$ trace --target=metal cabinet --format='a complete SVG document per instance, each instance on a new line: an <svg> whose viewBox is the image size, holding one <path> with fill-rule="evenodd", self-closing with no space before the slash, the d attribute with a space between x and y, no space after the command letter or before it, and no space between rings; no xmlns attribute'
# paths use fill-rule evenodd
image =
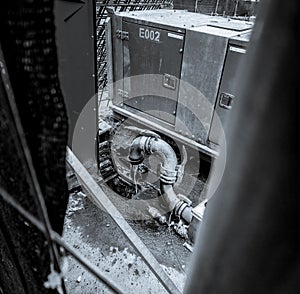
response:
<svg viewBox="0 0 300 294"><path fill-rule="evenodd" d="M111 90L114 111L140 121L143 117L143 123L168 135L212 155L217 148L220 126L216 123L218 115L223 123L232 106L235 80L240 57L244 55L245 49L249 40L253 24L243 21L229 19L218 16L211 16L184 11L158 10L114 14L108 23L109 63L111 76L110 80L114 85ZM157 95L150 94L146 87L156 88ZM154 75L153 81L145 78L150 75ZM140 79L131 79L137 75Z"/></svg>

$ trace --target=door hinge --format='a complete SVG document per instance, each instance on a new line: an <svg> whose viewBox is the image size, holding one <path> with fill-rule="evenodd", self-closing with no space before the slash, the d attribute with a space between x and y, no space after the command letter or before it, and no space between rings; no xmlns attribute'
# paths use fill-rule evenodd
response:
<svg viewBox="0 0 300 294"><path fill-rule="evenodd" d="M116 30L116 36L118 39L125 40L129 40L129 32L120 30Z"/></svg>

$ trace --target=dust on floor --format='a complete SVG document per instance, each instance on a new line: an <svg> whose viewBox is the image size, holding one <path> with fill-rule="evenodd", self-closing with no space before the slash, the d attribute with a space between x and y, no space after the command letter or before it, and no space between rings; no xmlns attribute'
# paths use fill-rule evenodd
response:
<svg viewBox="0 0 300 294"><path fill-rule="evenodd" d="M93 263L123 289L125 293L167 293L167 292L141 258L127 241L127 239L115 224L110 216L92 203L84 193L79 192L70 195L69 203L65 221L63 237L68 243L76 249ZM159 262L162 267L181 291L183 290L190 253L183 245L186 242L164 226L159 225L154 221L129 221L132 227ZM110 293L110 290L95 278L72 257L67 257L68 269L65 278L66 285L68 292L72 294L87 293Z"/></svg>

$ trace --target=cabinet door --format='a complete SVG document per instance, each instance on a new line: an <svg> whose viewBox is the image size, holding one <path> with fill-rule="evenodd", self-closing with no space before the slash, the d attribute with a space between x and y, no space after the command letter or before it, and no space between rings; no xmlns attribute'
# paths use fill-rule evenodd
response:
<svg viewBox="0 0 300 294"><path fill-rule="evenodd" d="M236 84L238 77L238 67L240 63L246 52L246 49L233 45L229 45L227 54L223 73L221 83L216 102L215 109L213 117L209 136L209 140L211 143L218 144L221 133L220 132L220 124L218 123L217 114L223 126L227 118L230 114L230 110L233 106L235 98L237 84Z"/></svg>
<svg viewBox="0 0 300 294"><path fill-rule="evenodd" d="M124 104L143 112L146 112L154 117L165 121L174 125L178 98L179 79L181 70L183 44L184 42L184 34L142 24L123 22L122 31L128 33L128 39L123 41L124 74L124 78L140 75L146 77L139 80L131 79L130 82L124 83ZM141 88L145 89L145 95L135 96L136 90ZM149 75L157 75L149 82ZM153 92L157 93L154 95L148 95ZM151 81L155 80L155 84Z"/></svg>

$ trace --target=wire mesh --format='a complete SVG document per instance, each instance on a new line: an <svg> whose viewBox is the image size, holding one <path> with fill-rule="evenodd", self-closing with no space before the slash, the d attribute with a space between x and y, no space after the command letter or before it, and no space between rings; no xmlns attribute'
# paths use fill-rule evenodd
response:
<svg viewBox="0 0 300 294"><path fill-rule="evenodd" d="M116 0L112 1L108 0L96 1L96 17L97 39L97 60L98 82L98 86L100 91L106 87L107 83L107 54L105 34L105 22L108 16L106 7L113 7L116 12L120 12L142 10L148 10L159 9L168 7L172 7L173 0Z"/></svg>

